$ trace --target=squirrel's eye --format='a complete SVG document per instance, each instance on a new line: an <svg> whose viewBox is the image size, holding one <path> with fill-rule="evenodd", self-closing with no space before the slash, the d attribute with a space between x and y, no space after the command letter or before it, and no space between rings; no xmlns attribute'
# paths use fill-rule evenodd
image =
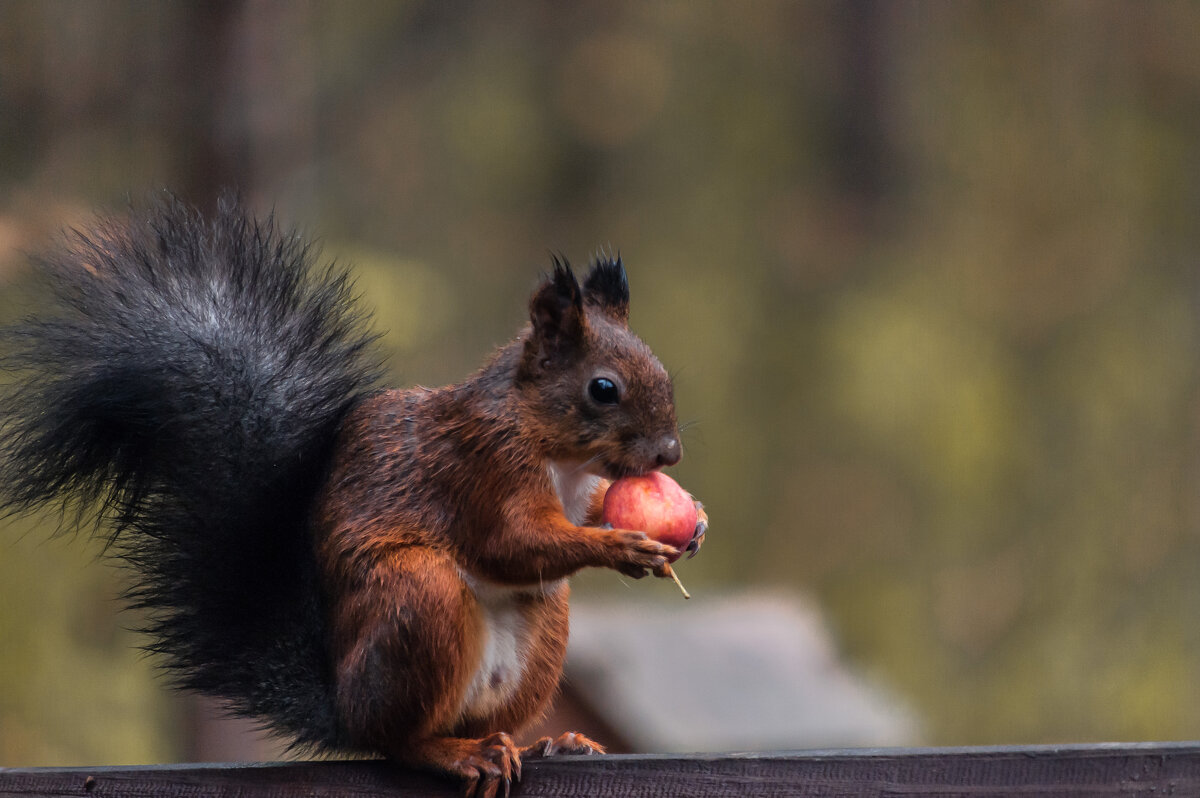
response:
<svg viewBox="0 0 1200 798"><path fill-rule="evenodd" d="M592 400L600 404L612 405L619 403L619 391L615 383L609 379L600 377L592 380L589 384L588 389L588 393Z"/></svg>

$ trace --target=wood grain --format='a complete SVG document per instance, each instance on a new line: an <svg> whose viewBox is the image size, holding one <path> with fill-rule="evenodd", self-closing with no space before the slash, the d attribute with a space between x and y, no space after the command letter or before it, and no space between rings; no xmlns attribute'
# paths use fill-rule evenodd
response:
<svg viewBox="0 0 1200 798"><path fill-rule="evenodd" d="M1137 743L1038 747L848 750L789 753L702 755L614 755L599 757L568 757L527 763L524 782L514 787L513 796L618 796L707 798L797 796L939 796L1127 796L1200 795L1200 743ZM244 765L196 765L77 768L0 768L0 797L61 796L151 798L290 798L294 796L458 796L459 786L436 776L397 769L381 762L312 762Z"/></svg>

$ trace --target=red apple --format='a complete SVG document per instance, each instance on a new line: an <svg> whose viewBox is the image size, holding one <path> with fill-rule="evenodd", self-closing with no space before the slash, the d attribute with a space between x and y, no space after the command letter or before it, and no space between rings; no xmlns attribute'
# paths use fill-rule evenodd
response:
<svg viewBox="0 0 1200 798"><path fill-rule="evenodd" d="M641 531L657 541L683 551L693 537L698 520L698 514L693 498L667 475L656 471L639 476L624 477L613 482L608 489L604 499L602 521L614 527Z"/></svg>

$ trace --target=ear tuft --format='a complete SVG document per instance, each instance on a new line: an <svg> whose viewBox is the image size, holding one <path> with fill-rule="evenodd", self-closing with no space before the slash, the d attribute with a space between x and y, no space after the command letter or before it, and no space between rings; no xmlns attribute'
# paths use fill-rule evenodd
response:
<svg viewBox="0 0 1200 798"><path fill-rule="evenodd" d="M556 254L552 256L553 269L536 290L530 300L530 315L533 327L530 343L535 347L540 359L557 359L567 354L582 341L584 330L583 295L579 284L566 258Z"/></svg>
<svg viewBox="0 0 1200 798"><path fill-rule="evenodd" d="M564 301L568 301L578 307L582 308L582 295L580 286L567 258L560 253L551 253L552 271L545 282L553 286L557 295Z"/></svg>
<svg viewBox="0 0 1200 798"><path fill-rule="evenodd" d="M587 303L596 306L609 316L624 323L628 320L630 295L627 277L621 255L614 256L599 256L595 258L584 284L584 297Z"/></svg>

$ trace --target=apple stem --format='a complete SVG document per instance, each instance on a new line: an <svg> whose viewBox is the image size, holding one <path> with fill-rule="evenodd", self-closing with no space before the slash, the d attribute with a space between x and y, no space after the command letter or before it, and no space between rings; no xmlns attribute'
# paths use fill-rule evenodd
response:
<svg viewBox="0 0 1200 798"><path fill-rule="evenodd" d="M685 599L690 599L691 597L689 593L684 586L670 565L666 565L666 569L667 573L674 581L680 590Z"/></svg>

